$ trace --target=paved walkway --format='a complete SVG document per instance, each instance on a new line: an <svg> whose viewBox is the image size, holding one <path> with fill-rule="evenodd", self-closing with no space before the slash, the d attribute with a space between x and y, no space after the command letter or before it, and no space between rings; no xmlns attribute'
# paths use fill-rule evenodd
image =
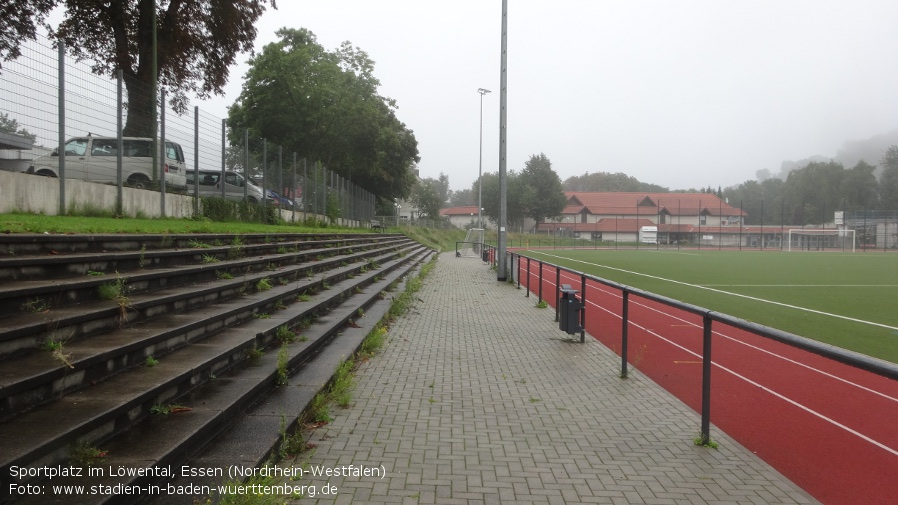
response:
<svg viewBox="0 0 898 505"><path fill-rule="evenodd" d="M336 489L336 494L302 502L339 503L537 504L544 503L689 504L805 504L817 502L723 433L712 429L712 438L721 444L717 450L695 446L692 441L700 427L700 416L634 369L627 380L618 379L619 358L594 340L580 345L558 330L553 309L535 308L536 299L510 284L497 282L495 274L478 259L443 254L420 291L414 308L392 326L386 349L359 368L355 402L349 409L333 408L334 422L315 431L311 441L318 447L307 463L312 467L352 471L347 465L382 468L386 476L305 477L293 484L317 485L318 494L327 482Z"/></svg>

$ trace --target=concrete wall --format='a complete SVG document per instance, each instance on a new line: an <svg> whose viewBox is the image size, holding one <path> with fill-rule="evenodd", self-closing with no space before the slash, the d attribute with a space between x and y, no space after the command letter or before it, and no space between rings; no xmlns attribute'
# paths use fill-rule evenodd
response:
<svg viewBox="0 0 898 505"><path fill-rule="evenodd" d="M33 214L59 215L59 179L43 177L0 170L0 213L21 212ZM66 207L74 210L88 206L92 208L114 210L116 201L117 190L115 186L75 180L66 180ZM123 211L125 216L153 218L161 217L160 193L155 191L140 190L124 187L123 192ZM185 195L165 193L165 216L175 218L191 218L193 214L193 198ZM294 212L287 210L280 210L281 216L286 222L301 221L303 217L303 212ZM354 220L338 219L338 225L347 226L359 226L366 225ZM307 214L308 219L315 217L319 220L326 220L324 216Z"/></svg>
<svg viewBox="0 0 898 505"><path fill-rule="evenodd" d="M43 177L20 173L0 171L0 213L17 212L51 215L57 215L59 211L59 179ZM114 210L117 196L117 187L77 180L66 180L66 209L75 209L88 207ZM125 187L123 191L123 211L126 216L161 217L160 193L154 191L140 190ZM165 194L166 217L188 218L193 215L191 198L176 194Z"/></svg>

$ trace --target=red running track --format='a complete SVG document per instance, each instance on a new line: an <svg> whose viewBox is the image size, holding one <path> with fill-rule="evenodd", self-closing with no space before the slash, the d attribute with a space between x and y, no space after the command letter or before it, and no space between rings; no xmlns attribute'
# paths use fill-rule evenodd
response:
<svg viewBox="0 0 898 505"><path fill-rule="evenodd" d="M713 324L711 422L824 504L898 504L898 382L896 382L717 322ZM631 295L629 299L628 362L697 411L701 412L702 317ZM586 295L586 331L620 355L622 298L621 291L587 280ZM554 308L556 292L554 267L543 266L542 297ZM538 294L540 274L538 262L531 261L530 291ZM560 282L580 290L581 277L562 272ZM527 262L521 262L521 285L527 287Z"/></svg>

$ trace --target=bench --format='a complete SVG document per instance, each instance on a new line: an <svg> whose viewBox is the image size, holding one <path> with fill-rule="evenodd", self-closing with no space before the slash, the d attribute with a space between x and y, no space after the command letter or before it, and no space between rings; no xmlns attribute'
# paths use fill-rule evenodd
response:
<svg viewBox="0 0 898 505"><path fill-rule="evenodd" d="M376 220L370 220L370 226L374 232L379 230L382 234L383 233L385 229L383 225L382 225L380 221L375 219Z"/></svg>

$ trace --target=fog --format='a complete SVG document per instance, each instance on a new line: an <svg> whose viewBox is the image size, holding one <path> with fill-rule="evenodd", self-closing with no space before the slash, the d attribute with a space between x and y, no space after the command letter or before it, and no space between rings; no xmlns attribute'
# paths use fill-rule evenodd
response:
<svg viewBox="0 0 898 505"><path fill-rule="evenodd" d="M545 153L562 179L587 172L619 172L672 189L730 186L755 178L760 169L779 175L787 163L817 155L830 159L851 145L898 129L898 34L898 3L879 0L676 1L512 0L509 7L508 124L508 169L520 170L531 154ZM374 72L382 84L381 93L398 101L398 118L414 131L419 143L421 177L435 177L445 172L453 189L469 188L477 177L479 156L480 87L494 91L483 98L483 171L498 170L501 1L337 0L314 2L278 1L279 10L267 12L260 21L257 48L273 40L279 27L309 28L325 48L333 49L346 39L369 54L376 63ZM225 96L198 103L202 109L221 117L239 95L245 63L233 69Z"/></svg>

